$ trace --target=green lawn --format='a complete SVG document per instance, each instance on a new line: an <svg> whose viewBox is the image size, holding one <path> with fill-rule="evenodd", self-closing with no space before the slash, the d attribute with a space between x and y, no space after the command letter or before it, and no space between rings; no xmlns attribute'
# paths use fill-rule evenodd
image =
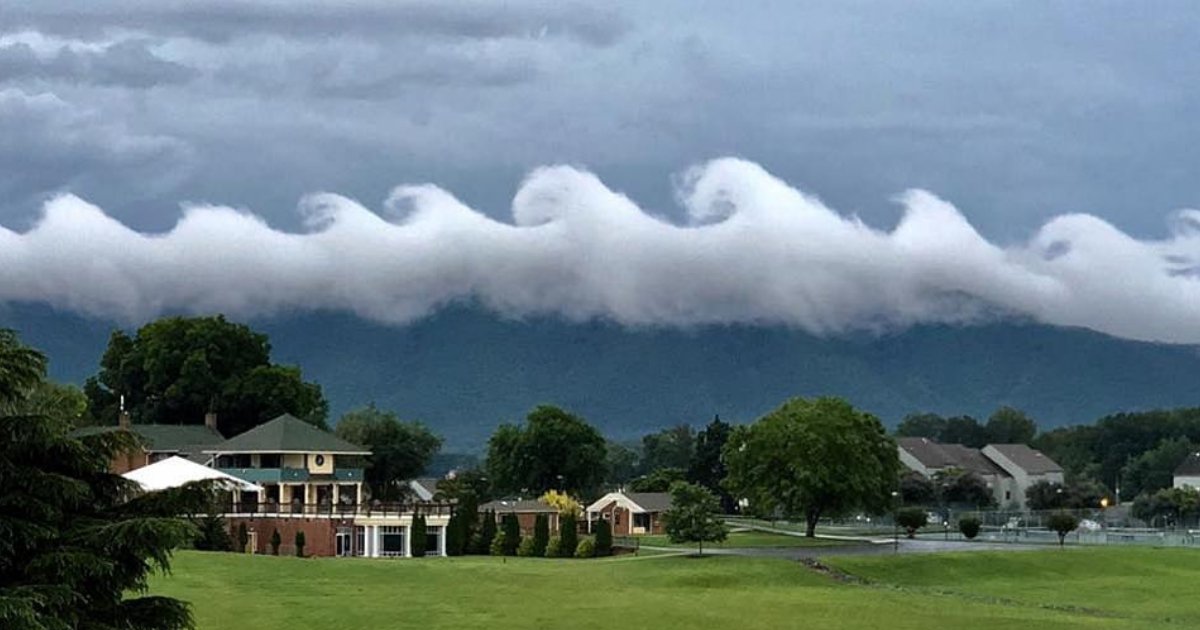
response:
<svg viewBox="0 0 1200 630"><path fill-rule="evenodd" d="M767 532L749 531L747 532L731 532L725 542L715 544L706 542L704 548L756 548L785 547L789 548L800 547L828 547L849 544L844 541L817 538L811 539L800 536L792 536ZM665 535L646 535L638 537L642 545L688 549L695 549L697 545L693 543L683 544L672 544Z"/></svg>
<svg viewBox="0 0 1200 630"><path fill-rule="evenodd" d="M884 628L895 630L939 628L1194 628L1200 619L1200 603L1192 594L1200 579L1200 552L1129 549L1071 549L997 554L946 554L935 556L889 556L830 560L839 568L867 577L869 584L843 583L788 560L731 557L633 556L585 561L482 558L431 558L420 560L302 559L188 552L177 555L173 575L155 579L152 592L192 600L201 630L232 628L293 630L343 628L489 629L532 628L610 629L615 623L644 628Z"/></svg>

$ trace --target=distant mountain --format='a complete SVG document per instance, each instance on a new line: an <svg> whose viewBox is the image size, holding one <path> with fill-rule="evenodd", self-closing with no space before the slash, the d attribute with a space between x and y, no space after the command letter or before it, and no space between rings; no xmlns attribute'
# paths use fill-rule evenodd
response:
<svg viewBox="0 0 1200 630"><path fill-rule="evenodd" d="M335 415L369 401L398 411L404 418L424 420L444 436L450 449L475 449L483 444L498 422L518 420L536 403L552 402L578 412L616 438L634 437L651 429L681 422L705 423L715 414L734 421L750 421L790 396L839 395L893 423L913 410L984 417L1001 404L1025 409L1045 427L1089 421L1113 411L1200 405L1200 351L1196 347L1132 342L1085 330L1025 324L998 324L974 327L927 326L887 335L821 338L791 329L743 326L672 329L626 329L610 323L572 323L550 318L510 321L473 309L453 309L408 327L385 327L343 314L305 314L249 323L270 335L276 361L295 364L324 387ZM18 329L26 341L48 352L55 378L78 382L93 373L113 325L40 307L10 306L0 310L0 325Z"/></svg>

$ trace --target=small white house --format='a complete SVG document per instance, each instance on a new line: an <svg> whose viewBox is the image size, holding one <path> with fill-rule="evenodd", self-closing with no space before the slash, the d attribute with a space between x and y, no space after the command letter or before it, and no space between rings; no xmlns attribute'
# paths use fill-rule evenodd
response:
<svg viewBox="0 0 1200 630"><path fill-rule="evenodd" d="M1184 488L1189 487L1195 489L1200 489L1200 452L1193 452L1175 469L1173 477L1173 488Z"/></svg>
<svg viewBox="0 0 1200 630"><path fill-rule="evenodd" d="M604 520L611 522L612 532L617 535L662 534L665 529L661 514L671 507L671 496L667 493L638 493L610 492L586 508L589 531L593 531L595 521Z"/></svg>

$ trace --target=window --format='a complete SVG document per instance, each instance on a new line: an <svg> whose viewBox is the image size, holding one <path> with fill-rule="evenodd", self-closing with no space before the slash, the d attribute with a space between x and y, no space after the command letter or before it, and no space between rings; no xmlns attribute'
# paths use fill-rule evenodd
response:
<svg viewBox="0 0 1200 630"><path fill-rule="evenodd" d="M385 526L379 528L380 532L379 543L380 541L380 555L387 557L401 556L405 555L405 528L398 526Z"/></svg>
<svg viewBox="0 0 1200 630"><path fill-rule="evenodd" d="M260 456L260 468L281 468L281 455L277 454L264 454Z"/></svg>
<svg viewBox="0 0 1200 630"><path fill-rule="evenodd" d="M1007 490L1005 492L1005 500L1007 501L1011 500L1011 491Z"/></svg>
<svg viewBox="0 0 1200 630"><path fill-rule="evenodd" d="M425 544L425 549L428 555L439 555L440 551L440 542L442 527L429 527L427 530Z"/></svg>
<svg viewBox="0 0 1200 630"><path fill-rule="evenodd" d="M633 516L633 527L649 529L650 525L650 515L647 513L635 513Z"/></svg>

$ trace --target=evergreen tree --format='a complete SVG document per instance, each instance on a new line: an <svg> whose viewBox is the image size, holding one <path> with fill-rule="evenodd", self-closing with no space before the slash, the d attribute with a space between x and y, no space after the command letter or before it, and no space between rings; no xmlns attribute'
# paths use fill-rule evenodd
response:
<svg viewBox="0 0 1200 630"><path fill-rule="evenodd" d="M414 514L411 530L411 543L410 545L412 557L424 557L426 554L426 540L427 530L426 521L424 515Z"/></svg>
<svg viewBox="0 0 1200 630"><path fill-rule="evenodd" d="M249 542L249 535L245 523L243 522L238 525L237 531L238 551L240 553L245 553Z"/></svg>
<svg viewBox="0 0 1200 630"><path fill-rule="evenodd" d="M564 557L572 557L578 545L578 538L576 517L572 514L565 514L560 516L560 554Z"/></svg>
<svg viewBox="0 0 1200 630"><path fill-rule="evenodd" d="M226 552L232 550L234 544L225 528L224 519L217 515L206 515L195 520L194 523L198 530L198 534L193 542L193 546L196 550Z"/></svg>
<svg viewBox="0 0 1200 630"><path fill-rule="evenodd" d="M150 573L167 570L172 548L193 542L197 532L186 516L202 513L212 498L212 485L201 483L145 494L132 482L108 471L112 457L139 446L129 432L108 432L77 439L69 437L72 426L68 418L0 415L0 552L0 628L171 630L193 627L187 603L168 597L144 595ZM15 335L0 330L0 406L8 404L43 377L45 361L41 354L20 344Z"/></svg>
<svg viewBox="0 0 1200 630"><path fill-rule="evenodd" d="M463 521L457 509L451 515L446 527L445 533L446 539L446 552L447 556L458 556L463 554Z"/></svg>
<svg viewBox="0 0 1200 630"><path fill-rule="evenodd" d="M516 551L520 544L521 538L519 523L516 515L512 513L504 514L503 524L503 528L505 536L503 549L504 555L511 556L516 555Z"/></svg>
<svg viewBox="0 0 1200 630"><path fill-rule="evenodd" d="M550 538L549 527L549 520L547 514L538 514L536 517L533 538L533 545L534 555L538 557L545 557L546 549Z"/></svg>
<svg viewBox="0 0 1200 630"><path fill-rule="evenodd" d="M494 511L489 510L483 513L482 520L478 533L474 537L473 552L478 555L489 555L492 542L496 536L497 530Z"/></svg>
<svg viewBox="0 0 1200 630"><path fill-rule="evenodd" d="M281 545L282 541L281 535L277 529L274 529L272 535L270 539L270 543L271 551L272 555L279 555L279 549Z"/></svg>
<svg viewBox="0 0 1200 630"><path fill-rule="evenodd" d="M294 536L294 542L295 552L297 557L304 557L304 548L306 545L306 536L304 532L300 530L297 530Z"/></svg>
<svg viewBox="0 0 1200 630"><path fill-rule="evenodd" d="M595 556L608 556L612 554L612 533L609 521L601 519L596 522L595 541Z"/></svg>
<svg viewBox="0 0 1200 630"><path fill-rule="evenodd" d="M463 495L455 512L460 516L460 529L462 553L471 553L470 546L479 529L479 523L480 515L479 510L478 497L473 493L468 492Z"/></svg>

